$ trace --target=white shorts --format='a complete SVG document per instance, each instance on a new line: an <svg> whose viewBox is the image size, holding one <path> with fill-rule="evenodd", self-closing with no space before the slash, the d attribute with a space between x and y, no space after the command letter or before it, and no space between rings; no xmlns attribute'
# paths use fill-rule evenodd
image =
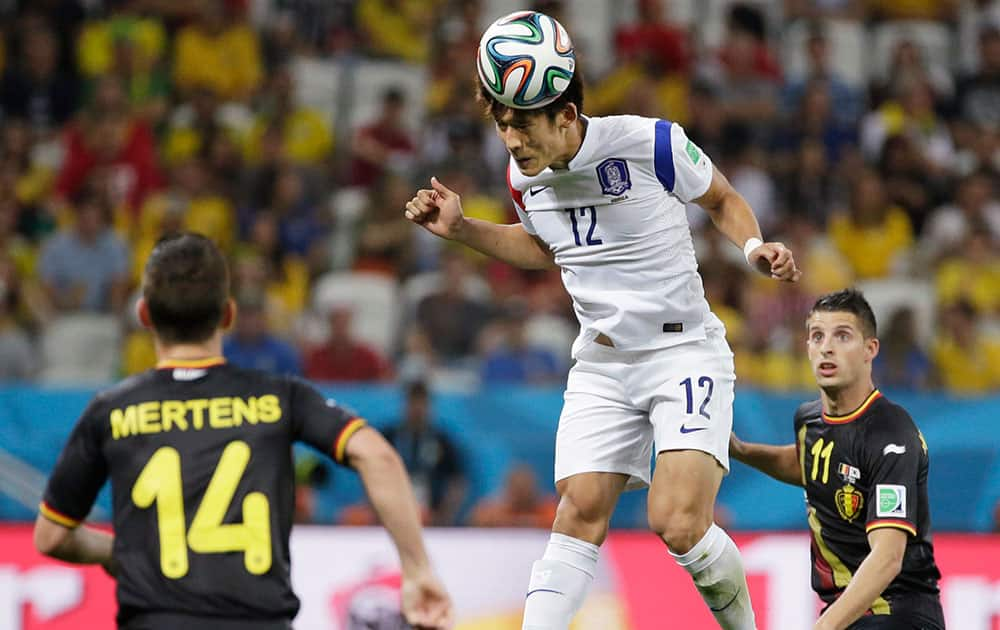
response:
<svg viewBox="0 0 1000 630"><path fill-rule="evenodd" d="M721 330L709 330L705 340L650 351L625 351L592 343L579 351L576 363L570 371L556 439L555 481L583 472L616 472L630 475L626 490L649 485L654 442L657 454L667 450L699 450L710 454L729 472L728 444L731 432L735 377L733 355Z"/></svg>

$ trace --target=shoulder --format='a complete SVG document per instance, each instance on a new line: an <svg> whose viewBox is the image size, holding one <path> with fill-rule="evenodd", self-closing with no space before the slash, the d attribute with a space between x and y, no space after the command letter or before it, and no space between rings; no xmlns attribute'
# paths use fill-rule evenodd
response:
<svg viewBox="0 0 1000 630"><path fill-rule="evenodd" d="M807 421L821 417L822 411L822 404L820 399L810 400L799 405L794 414L794 421L796 426L799 426Z"/></svg>
<svg viewBox="0 0 1000 630"><path fill-rule="evenodd" d="M669 121L635 115L614 115L601 117L592 117L588 119L589 122L599 135L611 137L619 137L623 134L646 133L652 135L657 124L665 121L669 125Z"/></svg>
<svg viewBox="0 0 1000 630"><path fill-rule="evenodd" d="M101 390L96 394L92 400L92 404L114 404L117 400L128 396L137 390L143 389L152 385L156 378L156 369L150 369L128 377L111 386Z"/></svg>
<svg viewBox="0 0 1000 630"><path fill-rule="evenodd" d="M881 396L878 400L874 401L870 410L870 417L866 425L868 436L887 435L896 435L917 434L918 430L910 414L901 406L889 400L885 396Z"/></svg>

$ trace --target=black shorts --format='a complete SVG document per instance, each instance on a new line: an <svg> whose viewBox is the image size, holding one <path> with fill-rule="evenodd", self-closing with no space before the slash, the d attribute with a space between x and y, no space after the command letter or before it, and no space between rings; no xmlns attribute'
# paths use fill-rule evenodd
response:
<svg viewBox="0 0 1000 630"><path fill-rule="evenodd" d="M872 615L863 617L850 626L846 630L944 630L944 625L937 620L925 618L916 614L911 615Z"/></svg>
<svg viewBox="0 0 1000 630"><path fill-rule="evenodd" d="M945 630L943 613L938 596L921 595L919 596L898 596L890 599L893 614L887 615L869 615L861 618L849 626L847 630Z"/></svg>
<svg viewBox="0 0 1000 630"><path fill-rule="evenodd" d="M179 629L188 630L292 630L292 621L286 618L262 619L215 617L190 615L179 613L157 612L147 612L131 615L125 620L119 620L118 625L119 630L175 630Z"/></svg>

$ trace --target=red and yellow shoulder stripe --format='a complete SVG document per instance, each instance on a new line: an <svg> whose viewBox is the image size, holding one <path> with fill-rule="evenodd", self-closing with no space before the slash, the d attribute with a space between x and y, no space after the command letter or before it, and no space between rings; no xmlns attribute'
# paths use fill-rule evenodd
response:
<svg viewBox="0 0 1000 630"><path fill-rule="evenodd" d="M822 416L825 422L832 424L842 424L851 422L857 419L867 411L875 401L882 397L881 392L876 388L856 410L848 414L837 416L829 415L823 412Z"/></svg>
<svg viewBox="0 0 1000 630"><path fill-rule="evenodd" d="M363 418L356 417L348 422L348 424L343 428L335 441L332 452L336 462L343 462L344 455L346 450L346 445L350 437L360 429L366 426L367 422Z"/></svg>
<svg viewBox="0 0 1000 630"><path fill-rule="evenodd" d="M881 519L879 520L871 521L866 526L866 533L881 528L895 528L903 530L916 537L918 533L915 527L907 521L894 519Z"/></svg>
<svg viewBox="0 0 1000 630"><path fill-rule="evenodd" d="M39 512L47 519L57 524L70 528L76 528L81 522L80 520L74 519L56 510L43 501L39 506Z"/></svg>

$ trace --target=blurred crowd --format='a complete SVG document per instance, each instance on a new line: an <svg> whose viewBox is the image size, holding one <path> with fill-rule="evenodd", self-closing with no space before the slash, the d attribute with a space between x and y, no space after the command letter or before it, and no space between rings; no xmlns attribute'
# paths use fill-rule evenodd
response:
<svg viewBox="0 0 1000 630"><path fill-rule="evenodd" d="M224 346L230 362L327 382L408 382L406 409L389 436L406 461L431 523L453 523L465 497L461 456L431 421L425 384L472 388L510 384L558 384L565 376L577 323L557 272L524 272L430 237L401 217L404 204L432 173L461 194L467 215L498 222L515 221L504 180L505 152L474 100L474 59L479 35L492 18L519 7L503 0L28 0L0 2L0 381L101 382L150 368L155 361L151 339L131 314L145 257L162 234L186 228L210 235L230 257L239 317ZM738 249L723 240L697 207L689 210L708 300L726 325L741 384L781 390L809 389L813 382L802 351L802 315L818 294L850 285L864 287L881 317L877 383L886 388L977 394L1000 391L1000 0L835 0L679 1L541 0L527 4L554 15L574 34L590 115L633 113L679 121L754 207L766 237L790 245L806 274L801 284L780 287L749 272ZM468 509L467 520L482 525L549 524L553 498L539 495L532 468L514 465L501 493ZM297 509L301 520L311 520L310 489L326 482L321 468L302 465ZM372 514L362 504L342 512L343 522L370 523Z"/></svg>
<svg viewBox="0 0 1000 630"><path fill-rule="evenodd" d="M499 222L515 220L503 179L505 152L472 97L475 51L482 28L510 3L454 0L36 0L0 3L0 379L101 381L147 369L155 362L150 338L130 314L145 257L162 233L183 228L207 233L230 255L241 317L226 342L226 356L235 363L328 381L426 380L472 387L502 383L555 384L564 378L577 325L557 272L523 272L431 238L401 218L403 204L432 173L462 194L466 214ZM753 275L695 207L690 210L707 297L726 324L741 384L800 390L813 382L801 350L803 312L818 293L854 284L867 289L881 317L878 382L886 388L941 388L964 395L1000 390L1000 201L1000 2L985 0L778 0L694 2L541 0L533 5L558 17L576 37L589 114L634 113L679 121L753 206L767 237L791 245L806 275L798 287L777 286ZM368 68L412 80L370 82Z"/></svg>

